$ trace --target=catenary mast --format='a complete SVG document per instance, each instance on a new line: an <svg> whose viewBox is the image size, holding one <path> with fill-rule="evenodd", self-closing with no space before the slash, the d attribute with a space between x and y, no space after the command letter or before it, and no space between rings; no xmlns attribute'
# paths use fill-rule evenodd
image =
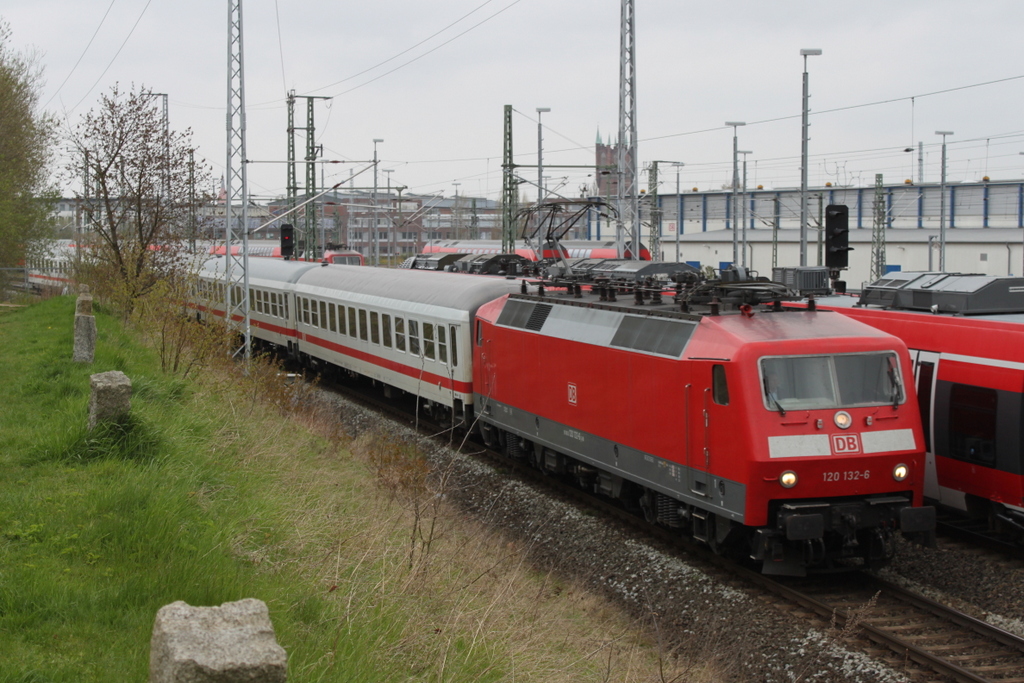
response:
<svg viewBox="0 0 1024 683"><path fill-rule="evenodd" d="M244 345L235 351L234 356L242 354L247 361L251 356L248 284L248 198L246 158L242 14L242 0L228 0L227 154L225 168L225 319L229 325L240 325ZM240 215L236 218L236 206L240 207ZM235 254L235 246L241 246Z"/></svg>
<svg viewBox="0 0 1024 683"><path fill-rule="evenodd" d="M619 257L624 257L625 245L624 231L628 227L632 241L631 256L634 260L639 259L640 227L638 197L636 191L638 187L635 82L635 21L633 0L622 0L621 7L620 42L620 81L618 146L617 151L617 206L619 215L617 227L617 246Z"/></svg>

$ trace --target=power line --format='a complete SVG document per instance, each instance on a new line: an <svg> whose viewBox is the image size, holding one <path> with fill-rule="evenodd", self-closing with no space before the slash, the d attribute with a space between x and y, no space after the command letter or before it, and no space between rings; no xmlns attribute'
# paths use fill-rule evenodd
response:
<svg viewBox="0 0 1024 683"><path fill-rule="evenodd" d="M104 76L117 58L131 37L151 4L152 0L147 0L146 4L129 33L107 66L81 99L72 109L72 111L81 105Z"/></svg>
<svg viewBox="0 0 1024 683"><path fill-rule="evenodd" d="M110 4L107 9L92 36L73 67L60 85L43 106L44 108L57 96L73 74L79 65L98 34L111 10L116 0L111 0Z"/></svg>

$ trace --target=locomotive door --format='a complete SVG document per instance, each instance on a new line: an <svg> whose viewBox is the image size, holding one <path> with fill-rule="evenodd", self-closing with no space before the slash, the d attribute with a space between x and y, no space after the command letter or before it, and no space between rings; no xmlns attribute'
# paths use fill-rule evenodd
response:
<svg viewBox="0 0 1024 683"><path fill-rule="evenodd" d="M910 351L914 362L914 377L925 441L924 448L926 461L924 495L937 500L941 498L937 479L934 449L934 429L935 389L938 375L939 353L928 351Z"/></svg>
<svg viewBox="0 0 1024 683"><path fill-rule="evenodd" d="M701 400L699 438L699 447L693 455L697 456L690 463L690 491L702 496L708 496L710 489L710 462L712 445L711 440L711 388L706 388L702 391ZM691 455L688 451L688 460Z"/></svg>

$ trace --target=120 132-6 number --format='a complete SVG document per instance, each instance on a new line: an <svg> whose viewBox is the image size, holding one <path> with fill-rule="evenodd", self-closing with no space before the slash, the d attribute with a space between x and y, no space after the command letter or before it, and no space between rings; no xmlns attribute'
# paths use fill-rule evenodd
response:
<svg viewBox="0 0 1024 683"><path fill-rule="evenodd" d="M870 470L865 470L862 471L823 472L824 482L854 481L865 480L870 478Z"/></svg>

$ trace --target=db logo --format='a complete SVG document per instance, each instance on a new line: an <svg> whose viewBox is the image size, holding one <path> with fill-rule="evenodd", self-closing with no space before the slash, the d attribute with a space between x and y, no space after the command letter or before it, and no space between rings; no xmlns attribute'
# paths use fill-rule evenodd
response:
<svg viewBox="0 0 1024 683"><path fill-rule="evenodd" d="M831 434L832 453L837 455L848 454L855 454L861 452L860 438L858 434Z"/></svg>
<svg viewBox="0 0 1024 683"><path fill-rule="evenodd" d="M569 404L573 405L577 405L577 386L573 383L568 383L568 400Z"/></svg>

